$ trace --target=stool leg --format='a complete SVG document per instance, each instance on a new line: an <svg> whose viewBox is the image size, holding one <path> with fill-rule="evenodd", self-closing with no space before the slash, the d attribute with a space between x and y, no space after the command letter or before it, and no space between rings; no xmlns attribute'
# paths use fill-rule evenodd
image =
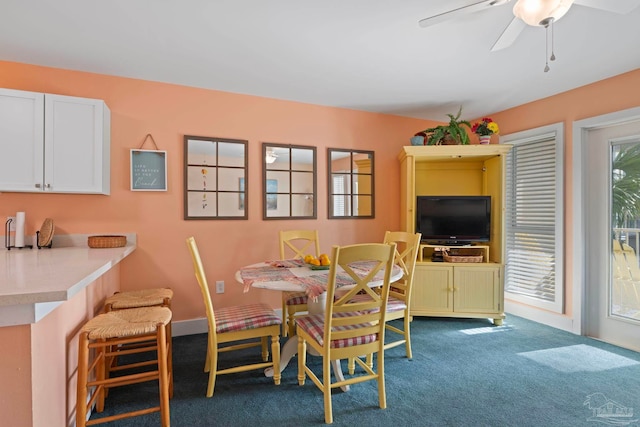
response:
<svg viewBox="0 0 640 427"><path fill-rule="evenodd" d="M77 389L76 412L76 426L81 427L86 427L87 411L87 390L89 355L87 332L82 332L79 337L78 365L77 376Z"/></svg>
<svg viewBox="0 0 640 427"><path fill-rule="evenodd" d="M169 385L168 364L167 331L165 325L161 324L158 324L157 338L158 354L159 382L160 404L161 425L164 427L170 427L169 397Z"/></svg>
<svg viewBox="0 0 640 427"><path fill-rule="evenodd" d="M173 398L174 391L173 380L173 374L172 351L172 322L169 322L167 326L167 335L166 339L167 343L167 349L168 357L167 355L168 365L169 387L169 398Z"/></svg>
<svg viewBox="0 0 640 427"><path fill-rule="evenodd" d="M108 368L106 359L106 355L110 348L105 340L99 340L100 346L97 347L95 356L97 359L97 364L95 370L96 380L97 382L104 381L107 377L107 370ZM96 389L98 396L96 402L96 411L100 413L104 411L104 403L109 389L103 385L99 385Z"/></svg>

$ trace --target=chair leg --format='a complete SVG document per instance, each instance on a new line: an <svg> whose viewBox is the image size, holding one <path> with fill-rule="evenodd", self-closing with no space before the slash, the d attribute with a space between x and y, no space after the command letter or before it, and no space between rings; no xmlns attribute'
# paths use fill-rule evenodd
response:
<svg viewBox="0 0 640 427"><path fill-rule="evenodd" d="M269 354L268 339L267 337L261 337L261 349L262 361L267 362L269 358Z"/></svg>
<svg viewBox="0 0 640 427"><path fill-rule="evenodd" d="M204 372L210 372L211 366L211 352L210 347L208 342L207 346L207 350L204 368Z"/></svg>
<svg viewBox="0 0 640 427"><path fill-rule="evenodd" d="M322 370L323 368L323 385L322 389L324 396L325 424L332 424L333 422L332 410L331 387L331 363L328 357L323 357Z"/></svg>
<svg viewBox="0 0 640 427"><path fill-rule="evenodd" d="M405 342L407 358L412 359L411 339L410 334L410 324L411 320L408 314L409 313L405 313L404 322L404 333L406 342Z"/></svg>
<svg viewBox="0 0 640 427"><path fill-rule="evenodd" d="M366 363L369 368L373 368L373 353L372 355L371 353L366 355Z"/></svg>
<svg viewBox="0 0 640 427"><path fill-rule="evenodd" d="M348 360L348 369L349 375L354 375L355 371L355 357L350 357Z"/></svg>
<svg viewBox="0 0 640 427"><path fill-rule="evenodd" d="M209 341L208 345L207 358L209 370L209 376L206 397L211 397L213 396L217 372L218 355L217 350L209 349L209 347L213 344Z"/></svg>
<svg viewBox="0 0 640 427"><path fill-rule="evenodd" d="M300 386L305 385L306 372L305 370L306 366L306 341L300 337L298 337L298 382Z"/></svg>
<svg viewBox="0 0 640 427"><path fill-rule="evenodd" d="M289 337L295 335L295 306L287 306L287 310L288 316L287 323Z"/></svg>
<svg viewBox="0 0 640 427"><path fill-rule="evenodd" d="M285 294L283 291L282 298L282 336L285 337L288 335L288 331L289 329L287 319L287 308L285 296Z"/></svg>
<svg viewBox="0 0 640 427"><path fill-rule="evenodd" d="M377 363L378 385L379 401L379 405L381 409L386 409L386 394L384 374L384 348L377 352Z"/></svg>
<svg viewBox="0 0 640 427"><path fill-rule="evenodd" d="M275 385L279 385L281 381L280 362L280 350L279 335L271 335L271 350L272 354L273 370L274 374L273 376Z"/></svg>

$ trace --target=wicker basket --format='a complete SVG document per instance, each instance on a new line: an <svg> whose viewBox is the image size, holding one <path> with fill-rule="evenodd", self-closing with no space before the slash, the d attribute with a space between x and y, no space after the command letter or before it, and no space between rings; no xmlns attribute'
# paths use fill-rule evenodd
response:
<svg viewBox="0 0 640 427"><path fill-rule="evenodd" d="M479 263L483 262L483 254L481 249L465 248L456 248L456 249L443 250L443 257L445 262L464 263Z"/></svg>
<svg viewBox="0 0 640 427"><path fill-rule="evenodd" d="M108 235L102 235L98 236L88 236L88 246L91 248L114 248L121 247L125 246L127 241L126 236Z"/></svg>

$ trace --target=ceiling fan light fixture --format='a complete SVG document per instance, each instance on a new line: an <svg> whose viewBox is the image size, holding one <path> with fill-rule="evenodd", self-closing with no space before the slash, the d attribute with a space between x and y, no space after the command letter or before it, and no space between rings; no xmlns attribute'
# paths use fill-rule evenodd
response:
<svg viewBox="0 0 640 427"><path fill-rule="evenodd" d="M513 11L514 15L529 25L534 26L546 26L553 22L558 20L565 15L575 0L518 0L514 6Z"/></svg>
<svg viewBox="0 0 640 427"><path fill-rule="evenodd" d="M267 151L265 155L265 162L268 164L274 163L276 160L277 159L277 155L272 151Z"/></svg>

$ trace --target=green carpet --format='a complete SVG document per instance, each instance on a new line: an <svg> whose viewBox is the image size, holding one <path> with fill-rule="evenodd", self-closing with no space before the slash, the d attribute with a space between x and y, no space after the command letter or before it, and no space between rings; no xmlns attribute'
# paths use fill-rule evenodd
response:
<svg viewBox="0 0 640 427"><path fill-rule="evenodd" d="M405 359L403 346L387 350L385 358L387 401L387 409L379 409L376 383L371 381L353 385L348 393L335 391L333 395L334 426L492 426L580 426L639 425L640 403L640 354L635 352L545 326L509 314L503 326L495 327L486 319L416 318L412 324L413 360ZM308 378L304 386L297 386L297 358L284 370L281 385L276 386L259 371L218 376L214 397L207 399L205 394L208 375L203 372L206 343L206 335L193 335L174 338L175 393L170 405L172 426L312 426L324 424L323 395ZM112 390L106 403L105 416L113 409L137 408L157 402L157 384L150 382ZM158 426L158 413L106 424L112 426ZM237 359L259 359L255 349L247 349L234 356L224 352L222 362ZM309 356L308 360L320 371L319 358Z"/></svg>

